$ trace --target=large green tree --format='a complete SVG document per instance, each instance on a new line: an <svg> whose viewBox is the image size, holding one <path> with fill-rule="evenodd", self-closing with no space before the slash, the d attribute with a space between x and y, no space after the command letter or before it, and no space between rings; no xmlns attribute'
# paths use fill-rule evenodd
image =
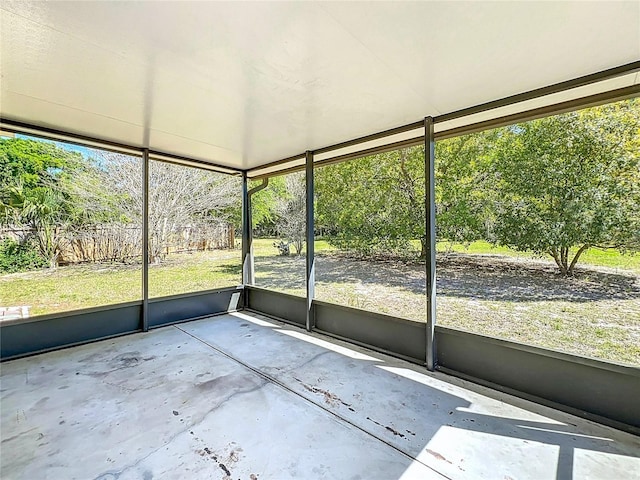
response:
<svg viewBox="0 0 640 480"><path fill-rule="evenodd" d="M425 175L423 147L415 147L396 150L320 168L316 171L317 225L329 234L329 241L338 247L365 255L403 253L411 249L411 240L419 239L421 243L420 256L426 256L425 217Z"/></svg>
<svg viewBox="0 0 640 480"><path fill-rule="evenodd" d="M480 240L553 257L563 275L571 275L582 254L591 247L636 250L640 248L640 100L633 99L436 142L436 198L438 239L459 242ZM318 169L316 173L317 226L329 234L329 240L337 246L366 255L404 250L412 239L420 239L425 253L424 220L424 166L422 148L415 147L380 154Z"/></svg>
<svg viewBox="0 0 640 480"><path fill-rule="evenodd" d="M635 99L536 120L501 129L492 145L493 157L487 168L489 179L481 186L492 199L496 219L487 234L489 241L516 249L551 255L562 273L571 276L581 255L591 247L626 249L637 249L640 244L640 101Z"/></svg>
<svg viewBox="0 0 640 480"><path fill-rule="evenodd" d="M280 175L268 178L267 186L253 193L251 197L251 218L255 236L276 236L278 233L276 223L278 219L278 215L276 208L279 201L287 196L285 182L285 176ZM252 189L263 184L263 179L259 180L253 180L249 182L249 188Z"/></svg>
<svg viewBox="0 0 640 480"><path fill-rule="evenodd" d="M19 184L27 191L44 187L50 187L56 184L65 173L76 168L82 162L82 154L63 149L55 143L23 138L0 138L0 185L2 189Z"/></svg>
<svg viewBox="0 0 640 480"><path fill-rule="evenodd" d="M436 223L438 241L448 241L452 243L467 243L486 238L495 216L492 206L492 191L486 187L489 176L488 167L495 151L494 147L495 139L499 132L493 130L456 137L436 142L435 185L437 222Z"/></svg>

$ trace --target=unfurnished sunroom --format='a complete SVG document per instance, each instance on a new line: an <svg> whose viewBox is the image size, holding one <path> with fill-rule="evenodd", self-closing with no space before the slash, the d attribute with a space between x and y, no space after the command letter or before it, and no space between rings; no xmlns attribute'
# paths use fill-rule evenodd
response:
<svg viewBox="0 0 640 480"><path fill-rule="evenodd" d="M407 478L497 479L638 478L640 455L640 217L640 3L632 2L7 2L1 3L0 212L1 477L6 478L247 478Z"/></svg>

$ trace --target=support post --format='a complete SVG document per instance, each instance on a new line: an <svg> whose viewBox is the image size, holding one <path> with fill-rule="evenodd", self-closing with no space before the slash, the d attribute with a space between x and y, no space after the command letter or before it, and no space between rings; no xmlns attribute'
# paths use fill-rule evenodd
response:
<svg viewBox="0 0 640 480"><path fill-rule="evenodd" d="M142 331L147 332L149 328L148 310L149 290L148 280L149 260L149 196L148 192L149 188L149 151L146 147L143 151L142 163L143 203L142 222L143 220L142 231L142 316L141 321L142 327Z"/></svg>
<svg viewBox="0 0 640 480"><path fill-rule="evenodd" d="M425 133L424 140L425 170L425 221L425 233L427 237L426 278L427 312L426 337L426 366L431 372L436 368L437 358L434 331L436 320L436 231L435 224L436 220L435 207L435 148L434 125L432 117L425 117L424 122Z"/></svg>
<svg viewBox="0 0 640 480"><path fill-rule="evenodd" d="M250 198L248 192L248 182L247 173L243 171L242 182L242 267L242 284L247 285L254 284L253 266L251 233L251 213Z"/></svg>
<svg viewBox="0 0 640 480"><path fill-rule="evenodd" d="M313 302L315 291L315 261L314 242L315 238L314 231L314 182L313 153L307 150L305 157L306 157L305 170L306 176L306 299L307 303L306 314L306 327L307 331L311 331L315 326L315 321L313 307Z"/></svg>

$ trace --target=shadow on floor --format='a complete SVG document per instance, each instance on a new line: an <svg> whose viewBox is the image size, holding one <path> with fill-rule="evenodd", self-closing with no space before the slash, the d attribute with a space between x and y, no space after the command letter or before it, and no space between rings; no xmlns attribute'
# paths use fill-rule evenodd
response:
<svg viewBox="0 0 640 480"><path fill-rule="evenodd" d="M255 323L249 315L235 314L241 319L211 328L206 323L184 326L185 331L215 346L234 358L239 358L260 373L381 440L388 443L451 478L474 478L492 471L491 478L544 478L531 472L544 472L550 465L535 465L543 458L556 458L555 479L572 479L577 474L574 465L577 452L595 452L612 456L595 459L608 468L612 478L626 478L625 464L618 462L620 456L636 460L640 450L638 441L630 447L615 439L615 435L627 435L556 411L518 400L525 408L512 406L504 401L506 396L481 387L468 389L468 382L454 381L447 383L441 377L383 355L328 341L270 321ZM585 473L584 463L579 471ZM480 437L469 432L481 433Z"/></svg>
<svg viewBox="0 0 640 480"><path fill-rule="evenodd" d="M437 263L437 286L439 295L493 301L518 302L547 301L588 302L607 300L628 300L640 298L640 280L637 276L620 274L582 268L572 277L564 277L556 273L556 267L543 261L529 264L522 261L513 261L498 255L481 255L451 254ZM316 284L368 284L401 289L417 295L424 295L426 282L425 265L399 262L362 260L334 255L317 255L316 260ZM305 288L305 258L293 256L287 257L256 257L257 286L283 291Z"/></svg>

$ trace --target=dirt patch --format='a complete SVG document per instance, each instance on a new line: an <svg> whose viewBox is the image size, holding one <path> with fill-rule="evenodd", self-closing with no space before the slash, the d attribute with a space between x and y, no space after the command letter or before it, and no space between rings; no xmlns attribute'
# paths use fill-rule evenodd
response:
<svg viewBox="0 0 640 480"><path fill-rule="evenodd" d="M437 315L439 324L490 336L623 363L640 364L640 276L631 272L601 267L580 266L572 277L560 276L553 261L497 255L451 253L437 258ZM426 321L426 276L424 264L389 260L361 260L342 255L327 254L316 257L316 298L331 302L422 322ZM257 285L304 296L305 261L296 257L263 257L256 260Z"/></svg>

